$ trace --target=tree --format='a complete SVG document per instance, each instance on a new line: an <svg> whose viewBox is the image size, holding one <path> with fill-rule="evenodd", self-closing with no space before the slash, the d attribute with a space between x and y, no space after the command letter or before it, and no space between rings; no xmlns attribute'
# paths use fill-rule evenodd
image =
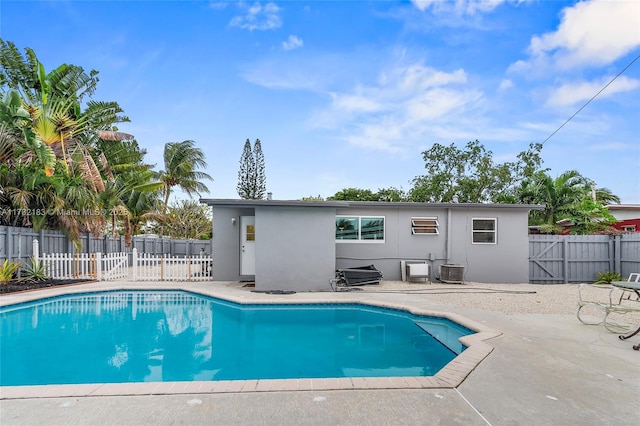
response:
<svg viewBox="0 0 640 426"><path fill-rule="evenodd" d="M406 195L402 189L398 189L393 187L379 189L375 193L368 189L350 188L345 188L331 196L326 199L328 200L351 201L373 201L396 202L406 201Z"/></svg>
<svg viewBox="0 0 640 426"><path fill-rule="evenodd" d="M544 210L534 211L531 216L530 224L534 225L541 224L545 224L549 226L555 226L557 221L566 217L566 212L573 206L579 203L584 197L586 180L581 174L574 170L563 172L555 179L545 172L539 172L532 179L532 185L528 186L528 193L522 194L522 196L527 197L535 203L545 205Z"/></svg>
<svg viewBox="0 0 640 426"><path fill-rule="evenodd" d="M211 176L197 169L208 167L202 150L195 147L195 142L191 140L186 140L182 142L171 142L165 144L164 153L164 170L160 171L157 176L159 181L162 182L162 189L164 197L162 214L166 215L172 189L177 186L184 191L190 196L194 194L206 193L210 192L207 187L201 180L213 180Z"/></svg>
<svg viewBox="0 0 640 426"><path fill-rule="evenodd" d="M160 204L159 193L155 191L144 191L132 190L123 197L127 209L129 213L129 217L132 235L136 235L140 233L143 225L149 221L159 222L164 218L159 212L161 209Z"/></svg>
<svg viewBox="0 0 640 426"><path fill-rule="evenodd" d="M153 213L156 203L150 201L158 197L157 190L162 187L162 182L157 181L151 165L143 163L143 158L146 152L140 149L136 141L110 140L106 141L100 138L96 146L102 151L99 160L105 180L105 189L100 194L104 210L111 215L111 228L113 236L117 235L120 229L124 230L125 243L128 247L132 237L139 229L141 219ZM121 229L116 225L122 224Z"/></svg>
<svg viewBox="0 0 640 426"><path fill-rule="evenodd" d="M572 225L571 232L575 234L587 234L607 230L611 224L615 222L615 218L608 211L606 204L615 201L619 202L619 198L606 188L597 188L593 181L583 176L578 171L573 170L562 173L554 179L547 172L541 171L522 183L518 190L516 198L519 202L538 204L544 204L545 209L532 211L529 218L529 225L540 225L543 232L550 233L557 233L562 229L558 222L566 218Z"/></svg>
<svg viewBox="0 0 640 426"><path fill-rule="evenodd" d="M519 182L531 175L538 169L542 161L540 156L541 144L531 144L528 150L518 154L518 161L495 164L493 160L493 153L487 150L478 140L468 142L464 149L459 149L453 144L446 146L436 143L428 150L422 152L425 163L426 174L414 178L412 188L409 193L409 200L419 202L453 202L476 203L493 202L506 194L512 194Z"/></svg>
<svg viewBox="0 0 640 426"><path fill-rule="evenodd" d="M378 201L378 197L372 191L367 189L351 188L344 188L332 196L328 197L327 200L348 201Z"/></svg>
<svg viewBox="0 0 640 426"><path fill-rule="evenodd" d="M377 193L375 194L378 200L378 201L393 202L402 202L407 201L407 197L404 190L393 187L388 187L390 188L385 188L379 189Z"/></svg>
<svg viewBox="0 0 640 426"><path fill-rule="evenodd" d="M162 221L162 227L164 230L165 234L173 238L194 239L210 239L212 230L212 219L211 210L209 207L192 200L182 200L170 206L167 214Z"/></svg>
<svg viewBox="0 0 640 426"><path fill-rule="evenodd" d="M263 199L266 194L266 182L264 157L260 140L256 139L253 150L249 139L247 139L244 145L243 152L241 156L238 177L237 191L239 196L243 199Z"/></svg>
<svg viewBox="0 0 640 426"><path fill-rule="evenodd" d="M255 172L255 199L263 199L266 194L266 184L265 165L264 156L260 140L256 139L254 143Z"/></svg>
<svg viewBox="0 0 640 426"><path fill-rule="evenodd" d="M117 103L91 100L99 81L95 70L86 73L82 67L64 64L47 73L32 49L26 48L24 57L12 43L0 40L0 79L3 98L0 115L0 154L13 157L4 164L4 184L14 189L4 197L0 197L0 205L29 205L28 211L46 212L31 218L20 218L23 225L31 224L37 229L44 226L63 230L78 246L80 232L91 232L98 235L105 229L104 216L94 213L101 210L99 194L105 191L105 179L96 163L100 157L103 161L103 172L106 159L97 148L97 142L108 135L113 140L132 139L131 135L113 132L115 123L129 121ZM25 172L31 177L24 181Z"/></svg>
<svg viewBox="0 0 640 426"><path fill-rule="evenodd" d="M590 185L590 191L588 187L589 194L592 198L592 200L599 203L603 205L617 203L618 205L621 201L619 197L611 192L611 190L607 188L597 188L593 181Z"/></svg>
<svg viewBox="0 0 640 426"><path fill-rule="evenodd" d="M588 198L584 198L577 204L570 207L565 210L566 217L572 224L570 231L571 233L580 235L597 233L609 230L610 226L618 220L609 212L607 207L599 203Z"/></svg>
<svg viewBox="0 0 640 426"><path fill-rule="evenodd" d="M255 159L252 152L250 140L246 139L240 161L240 166L238 174L238 178L237 191L239 196L243 199L253 199L254 191L254 182L256 166L255 163Z"/></svg>

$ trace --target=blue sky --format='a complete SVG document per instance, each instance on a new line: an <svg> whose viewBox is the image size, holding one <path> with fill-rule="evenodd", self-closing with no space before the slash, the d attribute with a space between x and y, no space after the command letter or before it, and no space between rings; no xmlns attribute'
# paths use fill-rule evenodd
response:
<svg viewBox="0 0 640 426"><path fill-rule="evenodd" d="M297 199L309 195L327 197L348 186L369 189L396 187L409 190L413 178L424 173L422 152L434 143L463 145L477 138L499 162L512 160L532 142L542 142L640 54L640 1L430 1L285 1L261 2L171 1L3 1L0 5L0 36L21 48L32 47L48 71L65 62L100 71L100 84L93 99L118 102L132 121L119 128L134 135L148 153L146 160L161 169L164 143L191 139L205 151L209 173L215 179L206 198L235 198L239 161L245 140L261 139L266 163L267 188L275 199ZM620 196L623 203L640 203L640 58L544 145L542 155L553 176L573 168Z"/></svg>

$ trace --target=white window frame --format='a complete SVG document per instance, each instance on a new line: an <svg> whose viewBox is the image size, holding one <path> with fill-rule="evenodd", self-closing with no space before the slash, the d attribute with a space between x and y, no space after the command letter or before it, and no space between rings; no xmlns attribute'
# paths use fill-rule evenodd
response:
<svg viewBox="0 0 640 426"><path fill-rule="evenodd" d="M471 239L472 244L489 245L497 245L497 218L493 217L480 217L478 218L472 218L472 224L471 228L472 232L472 241ZM494 225L494 230L475 230L474 227L475 220L493 221ZM474 241L475 235L481 233L494 233L494 242L478 242Z"/></svg>
<svg viewBox="0 0 640 426"><path fill-rule="evenodd" d="M626 225L622 227L624 232L636 232L636 225Z"/></svg>
<svg viewBox="0 0 640 426"><path fill-rule="evenodd" d="M376 244L380 243L384 243L386 239L386 216L373 216L351 215L336 215L336 220L340 218L358 219L358 239L334 239L338 243L354 243L358 244L367 243L372 243ZM362 227L362 219L383 219L383 239L361 239Z"/></svg>
<svg viewBox="0 0 640 426"><path fill-rule="evenodd" d="M439 224L437 216L433 217L411 217L411 231L412 235L428 236L439 235ZM416 232L416 229L433 229L436 231L431 233L420 232ZM418 225L416 222L419 221L431 221L434 225Z"/></svg>

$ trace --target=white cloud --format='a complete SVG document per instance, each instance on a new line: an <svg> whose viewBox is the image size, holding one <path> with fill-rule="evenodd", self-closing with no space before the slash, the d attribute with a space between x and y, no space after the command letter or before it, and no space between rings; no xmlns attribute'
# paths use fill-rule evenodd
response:
<svg viewBox="0 0 640 426"><path fill-rule="evenodd" d="M426 91L419 95L407 100L404 106L406 113L407 123L428 121L432 121L444 118L450 114L463 109L469 104L480 100L481 96L479 92L471 92L439 88Z"/></svg>
<svg viewBox="0 0 640 426"><path fill-rule="evenodd" d="M547 105L552 106L560 106L573 105L587 100L591 98L603 88L607 82L611 80L610 76L597 81L567 83L554 90L547 99ZM618 93L630 91L640 87L640 80L629 78L623 76L618 78L605 89L599 96L599 98L604 98Z"/></svg>
<svg viewBox="0 0 640 426"><path fill-rule="evenodd" d="M359 147L366 148L367 150L382 151L393 153L401 152L403 148L399 142L407 138L407 130L401 120L391 114L370 121L354 122L354 128L350 131L345 132L344 140L350 144Z"/></svg>
<svg viewBox="0 0 640 426"><path fill-rule="evenodd" d="M382 110L384 107L374 99L369 98L358 94L350 95L338 95L334 93L332 94L333 100L333 108L347 112L376 112Z"/></svg>
<svg viewBox="0 0 640 426"><path fill-rule="evenodd" d="M243 3L241 7L246 8L246 14L243 16L237 16L232 19L230 23L231 26L251 30L267 30L279 28L281 27L282 23L279 13L281 9L275 4L270 2L264 5L257 2L247 8Z"/></svg>
<svg viewBox="0 0 640 426"><path fill-rule="evenodd" d="M287 50L292 50L303 46L304 43L303 40L294 35L290 35L288 39L282 43L284 49Z"/></svg>
<svg viewBox="0 0 640 426"><path fill-rule="evenodd" d="M515 71L536 70L549 70L549 67L566 70L576 67L609 64L640 46L640 1L611 1L593 0L580 2L563 10L561 23L556 31L533 37L529 47L530 59L526 61L518 61L510 68Z"/></svg>
<svg viewBox="0 0 640 426"><path fill-rule="evenodd" d="M526 0L457 0L453 1L433 0L411 0L415 7L422 11L429 9L436 13L454 13L458 15L474 15L478 13L487 13L492 11L505 2L518 3L525 1Z"/></svg>
<svg viewBox="0 0 640 426"><path fill-rule="evenodd" d="M209 2L209 8L218 10L222 10L226 8L229 3L227 1L221 0L215 0Z"/></svg>
<svg viewBox="0 0 640 426"><path fill-rule="evenodd" d="M466 83L467 79L464 70L458 70L452 73L447 73L439 71L420 65L414 65L407 68L403 73L404 75L399 87L405 91L413 91L411 92L422 90L432 87L443 86L452 83Z"/></svg>
<svg viewBox="0 0 640 426"><path fill-rule="evenodd" d="M318 127L339 130L344 134L343 139L351 144L370 149L391 152L401 152L417 142L424 142L425 132L431 136L459 132L455 127L459 125L462 116L482 101L483 96L481 92L466 87L467 77L463 69L448 73L418 64L407 66L399 66L380 73L377 83L366 86L360 85L348 91L331 93L332 103L327 109L315 115L312 123Z"/></svg>
<svg viewBox="0 0 640 426"><path fill-rule="evenodd" d="M500 84L498 90L501 91L505 91L513 87L514 85L512 80L507 79L503 79Z"/></svg>

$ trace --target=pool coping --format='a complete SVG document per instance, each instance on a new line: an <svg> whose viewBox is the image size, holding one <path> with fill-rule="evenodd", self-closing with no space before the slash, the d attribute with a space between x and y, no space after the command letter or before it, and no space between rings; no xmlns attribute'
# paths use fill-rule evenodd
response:
<svg viewBox="0 0 640 426"><path fill-rule="evenodd" d="M235 282L194 283L190 282L96 282L18 293L0 295L0 307L29 302L40 299L79 293L126 290L181 290L242 304L289 304L334 303L355 304L401 310L417 315L440 317L449 319L477 333L461 337L459 341L468 347L433 376L402 377L276 379L173 382L158 382L11 386L0 386L0 399L111 396L198 394L293 391L397 389L452 389L458 387L494 349L486 341L503 334L455 313L418 308L407 303L379 300L364 300L361 296L367 292L352 293L330 292L296 293L294 297L255 293L239 288Z"/></svg>

